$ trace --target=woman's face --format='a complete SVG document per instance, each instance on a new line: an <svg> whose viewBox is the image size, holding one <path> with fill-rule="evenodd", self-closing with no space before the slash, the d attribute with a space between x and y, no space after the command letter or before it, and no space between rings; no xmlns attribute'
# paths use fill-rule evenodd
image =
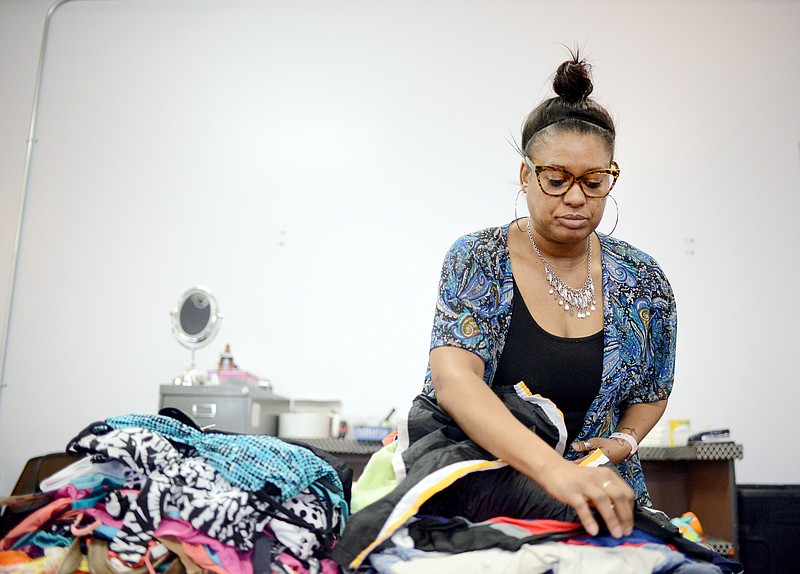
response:
<svg viewBox="0 0 800 574"><path fill-rule="evenodd" d="M532 232L541 239L561 244L572 244L584 241L598 227L603 215L606 198L587 198L576 181L564 195L557 197L547 195L540 189L535 173L523 162L520 171L520 183L526 191L526 199L531 219ZM606 143L597 135L569 131L557 132L536 145L531 151L532 164L558 167L578 177L591 170L608 168L612 159Z"/></svg>

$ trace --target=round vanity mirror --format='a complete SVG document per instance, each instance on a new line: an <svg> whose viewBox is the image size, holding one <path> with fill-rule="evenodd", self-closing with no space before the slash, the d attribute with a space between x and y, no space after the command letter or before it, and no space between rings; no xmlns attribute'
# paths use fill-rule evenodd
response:
<svg viewBox="0 0 800 574"><path fill-rule="evenodd" d="M194 356L195 350L209 344L217 332L222 316L216 299L209 290L203 287L198 286L187 290L179 300L176 306L171 313L173 332L180 343L191 350L191 358L183 375L175 378L174 383L182 385L204 384L208 380L205 375L196 370L194 362Z"/></svg>
<svg viewBox="0 0 800 574"><path fill-rule="evenodd" d="M181 344L189 348L199 348L210 343L219 327L219 322L222 316L215 298L208 289L199 286L187 290L179 300L177 306L172 312L172 321L174 334Z"/></svg>

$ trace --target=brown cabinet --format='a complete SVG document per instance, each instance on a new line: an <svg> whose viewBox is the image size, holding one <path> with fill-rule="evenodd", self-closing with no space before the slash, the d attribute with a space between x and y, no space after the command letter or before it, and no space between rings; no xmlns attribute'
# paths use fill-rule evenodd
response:
<svg viewBox="0 0 800 574"><path fill-rule="evenodd" d="M677 517L688 511L694 512L698 517L705 533L714 549L722 554L733 555L738 541L737 500L734 461L743 458L743 446L733 443L705 443L680 447L643 447L638 450L654 507L664 512L671 517Z"/></svg>

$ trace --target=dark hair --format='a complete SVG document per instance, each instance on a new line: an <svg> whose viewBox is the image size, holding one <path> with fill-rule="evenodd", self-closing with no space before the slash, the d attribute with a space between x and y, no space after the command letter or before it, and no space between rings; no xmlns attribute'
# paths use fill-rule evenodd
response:
<svg viewBox="0 0 800 574"><path fill-rule="evenodd" d="M529 155L533 146L557 129L598 135L606 142L613 158L615 139L615 127L610 114L599 104L588 96L593 92L593 84L591 78L591 67L585 60L580 58L579 51L571 51L572 58L559 66L553 80L553 89L557 96L544 101L530 112L524 122L522 132L521 150Z"/></svg>

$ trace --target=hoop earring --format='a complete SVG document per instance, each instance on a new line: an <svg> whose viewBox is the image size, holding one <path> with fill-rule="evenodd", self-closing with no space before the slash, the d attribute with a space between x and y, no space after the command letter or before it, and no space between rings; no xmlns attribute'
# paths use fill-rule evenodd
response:
<svg viewBox="0 0 800 574"><path fill-rule="evenodd" d="M605 235L612 235L616 228L618 224L620 215L619 212L619 206L617 200L611 195L606 196L609 198L614 202L615 206L616 215L615 216L615 221L613 226L610 232L609 232Z"/></svg>
<svg viewBox="0 0 800 574"><path fill-rule="evenodd" d="M524 230L519 223L521 218L518 217L517 209L518 205L518 201L520 194L525 194L528 192L523 188L521 187L518 192L515 199L514 212L514 216L515 222L517 226L520 231L524 232Z"/></svg>

